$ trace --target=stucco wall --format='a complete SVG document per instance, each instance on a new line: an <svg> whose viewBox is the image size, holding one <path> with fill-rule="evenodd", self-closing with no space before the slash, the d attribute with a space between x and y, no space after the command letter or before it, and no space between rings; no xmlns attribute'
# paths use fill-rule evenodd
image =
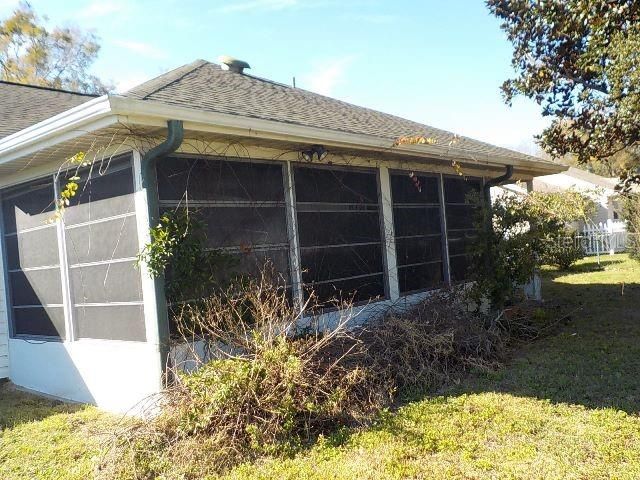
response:
<svg viewBox="0 0 640 480"><path fill-rule="evenodd" d="M11 339L9 346L11 358L10 380L18 386L64 399L94 404L108 411L122 413L143 414L146 406L150 405L154 395L159 391L160 373L157 368L157 359L159 355L155 346L144 342L129 342L125 341L84 339L72 342L31 342L21 339Z"/></svg>

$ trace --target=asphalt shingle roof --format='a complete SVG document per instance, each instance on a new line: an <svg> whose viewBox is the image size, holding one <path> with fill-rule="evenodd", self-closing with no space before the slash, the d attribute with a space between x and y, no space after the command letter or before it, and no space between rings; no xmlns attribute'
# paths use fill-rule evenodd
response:
<svg viewBox="0 0 640 480"><path fill-rule="evenodd" d="M96 96L84 94L36 86L0 81L0 138L3 138L90 100Z"/></svg>
<svg viewBox="0 0 640 480"><path fill-rule="evenodd" d="M346 102L250 75L224 70L218 65L204 60L197 60L146 82L124 93L126 97L212 112L230 114L345 132L370 135L395 140L403 136L419 135L434 139L438 145L448 145L454 137L453 133L388 114L350 104ZM516 158L528 161L548 163L541 159L465 137L458 137L457 146L474 153Z"/></svg>

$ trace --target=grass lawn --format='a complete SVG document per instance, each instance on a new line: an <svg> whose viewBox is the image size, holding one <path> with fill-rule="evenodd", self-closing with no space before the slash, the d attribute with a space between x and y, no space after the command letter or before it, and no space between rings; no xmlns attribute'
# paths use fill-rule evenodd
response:
<svg viewBox="0 0 640 480"><path fill-rule="evenodd" d="M398 412L385 414L375 426L360 432L345 432L326 439L291 459L266 460L237 467L225 478L304 479L355 478L359 480L395 478L438 479L636 479L640 478L640 311L640 265L621 255L603 257L600 269L593 258L581 262L569 273L544 270L544 297L574 311L569 322L556 334L524 347L504 369L491 374L477 374L441 392L439 396L408 401ZM69 407L0 389L0 479L54 478L59 479L89 478L92 465L99 452L97 434L115 421L91 408Z"/></svg>
<svg viewBox="0 0 640 480"><path fill-rule="evenodd" d="M116 420L92 407L64 404L17 391L5 384L0 386L0 479L7 480L45 479L50 480L84 480L92 478L95 461L100 452L99 447L103 433L112 430Z"/></svg>

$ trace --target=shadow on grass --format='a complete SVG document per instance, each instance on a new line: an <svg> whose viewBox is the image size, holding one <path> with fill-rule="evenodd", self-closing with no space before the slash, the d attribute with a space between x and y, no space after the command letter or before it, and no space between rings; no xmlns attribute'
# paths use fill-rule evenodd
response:
<svg viewBox="0 0 640 480"><path fill-rule="evenodd" d="M4 429L13 428L21 424L33 422L42 420L53 415L65 413L74 413L84 408L84 406L79 404L71 404L38 396L25 392L17 390L7 382L0 384L0 434Z"/></svg>
<svg viewBox="0 0 640 480"><path fill-rule="evenodd" d="M566 270L562 270L556 267L550 267L548 266L544 267L546 275L556 276L570 274L588 273L602 271L609 267L619 264L623 264L625 261L615 258L611 258L607 256L601 256L599 264L596 257L589 257L589 262L575 264Z"/></svg>
<svg viewBox="0 0 640 480"><path fill-rule="evenodd" d="M568 323L557 333L528 345L519 350L505 368L495 372L472 375L459 386L447 389L443 394L450 395L465 393L498 392L549 400L555 403L579 404L589 408L615 408L631 414L640 414L640 309L640 283L626 284L623 291L620 284L612 283L569 284L557 279L567 272L547 272L544 290L546 297L567 306L567 310L572 312ZM588 273L594 265L589 263L583 271ZM607 264L619 263L612 259Z"/></svg>

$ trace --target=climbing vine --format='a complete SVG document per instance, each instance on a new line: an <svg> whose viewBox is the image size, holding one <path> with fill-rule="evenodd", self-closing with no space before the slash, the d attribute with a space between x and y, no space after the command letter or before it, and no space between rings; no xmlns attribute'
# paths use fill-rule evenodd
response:
<svg viewBox="0 0 640 480"><path fill-rule="evenodd" d="M66 209L70 204L71 200L76 196L79 190L79 184L80 178L78 175L78 169L87 166L89 163L85 152L79 152L66 160L65 164L69 167L70 166L75 167L70 175L66 180L65 186L60 192L59 196L56 200L56 208L53 216L52 221L56 221L62 218ZM58 173L58 177L62 170Z"/></svg>
<svg viewBox="0 0 640 480"><path fill-rule="evenodd" d="M207 249L206 224L197 218L197 212L190 212L186 207L162 213L157 225L150 229L150 240L138 255L138 265L144 263L150 275L154 277L165 276L167 297L170 302L184 301L201 298L209 294L217 287L225 283L235 263L232 256L219 250Z"/></svg>

